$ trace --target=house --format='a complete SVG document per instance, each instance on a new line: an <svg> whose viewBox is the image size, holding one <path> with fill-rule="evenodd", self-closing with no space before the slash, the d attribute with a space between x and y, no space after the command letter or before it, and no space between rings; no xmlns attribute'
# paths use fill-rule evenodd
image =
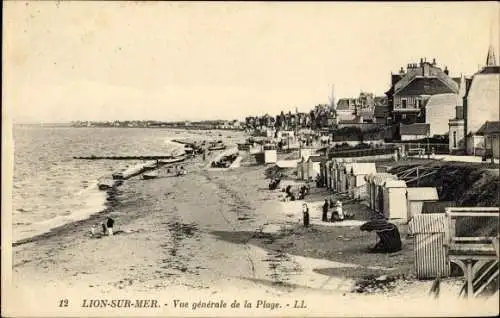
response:
<svg viewBox="0 0 500 318"><path fill-rule="evenodd" d="M469 155L483 155L492 147L490 139L486 143L484 131L486 122L490 121L493 122L500 120L499 116L500 100L500 66L497 64L493 48L491 45L487 54L486 65L479 71L470 78L466 79L465 92L463 99L462 105L457 105L454 118L449 120L449 137L450 141L449 148L451 153L465 153ZM496 147L494 142L493 147Z"/></svg>
<svg viewBox="0 0 500 318"><path fill-rule="evenodd" d="M369 122L373 122L374 118L374 113L375 99L372 93L361 92L359 96L355 98L343 98L339 99L335 108L335 111L337 123L353 122L358 123Z"/></svg>
<svg viewBox="0 0 500 318"><path fill-rule="evenodd" d="M408 188L406 192L407 208L408 215L407 220L409 220L415 215L422 214L424 202L435 202L439 200L437 189L433 187L417 187L413 188Z"/></svg>
<svg viewBox="0 0 500 318"><path fill-rule="evenodd" d="M437 118L429 118L429 116L439 116L442 114L447 114L452 117L455 109L457 96L463 83L460 78L453 78L449 76L449 70L445 67L444 71L438 66L434 58L431 64L422 58L419 64L415 63L408 64L406 72L401 68L400 74L391 74L391 88L386 93L388 101L388 106L390 114L390 122L392 126L392 139L400 139L400 130L401 124L408 125L418 123L425 123L436 122ZM448 95L432 100L432 96L442 94ZM438 131L443 131L441 125L435 129ZM449 96L450 93L453 97Z"/></svg>
<svg viewBox="0 0 500 318"><path fill-rule="evenodd" d="M430 136L430 125L425 123L417 123L406 125L401 123L399 128L399 132L401 140L405 141L410 140L418 140L426 138Z"/></svg>

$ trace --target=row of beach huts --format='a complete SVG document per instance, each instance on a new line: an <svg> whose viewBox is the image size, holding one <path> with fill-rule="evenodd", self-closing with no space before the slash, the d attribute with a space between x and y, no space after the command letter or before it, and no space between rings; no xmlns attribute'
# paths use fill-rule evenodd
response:
<svg viewBox="0 0 500 318"><path fill-rule="evenodd" d="M426 202L435 202L439 201L438 193L436 187L408 187L405 181L399 179L396 175L381 171L374 162L359 162L359 160L370 160L370 158L359 159L355 158L338 158L328 159L324 156L307 153L301 153L301 159L297 164L297 178L301 180L314 180L318 178L323 181L323 186L333 191L364 202L374 214L383 214L388 220L397 220L401 222L407 222L414 216L422 213Z"/></svg>

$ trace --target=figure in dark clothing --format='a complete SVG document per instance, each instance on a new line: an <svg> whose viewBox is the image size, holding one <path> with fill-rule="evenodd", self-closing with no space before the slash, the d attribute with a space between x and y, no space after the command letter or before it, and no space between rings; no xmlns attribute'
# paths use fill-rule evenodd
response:
<svg viewBox="0 0 500 318"><path fill-rule="evenodd" d="M362 231L375 231L379 239L375 246L371 250L371 252L378 253L392 253L402 250L402 245L400 235L398 228L393 224L388 222L384 219L378 219L367 222L360 227Z"/></svg>
<svg viewBox="0 0 500 318"><path fill-rule="evenodd" d="M109 216L106 223L107 231L108 229L107 233L109 236L113 236L113 230L114 220L110 217Z"/></svg>
<svg viewBox="0 0 500 318"><path fill-rule="evenodd" d="M379 240L376 244L371 250L372 252L377 253L392 253L400 251L402 247L400 236L400 234L396 226L392 226L394 228L383 231L378 231L376 232L379 238Z"/></svg>
<svg viewBox="0 0 500 318"><path fill-rule="evenodd" d="M328 222L328 212L329 204L328 199L325 199L325 204L324 202L322 213L323 211L322 216L322 221L324 222Z"/></svg>
<svg viewBox="0 0 500 318"><path fill-rule="evenodd" d="M309 210L307 204L304 203L303 206L303 221L304 227L308 228L310 223L309 216Z"/></svg>

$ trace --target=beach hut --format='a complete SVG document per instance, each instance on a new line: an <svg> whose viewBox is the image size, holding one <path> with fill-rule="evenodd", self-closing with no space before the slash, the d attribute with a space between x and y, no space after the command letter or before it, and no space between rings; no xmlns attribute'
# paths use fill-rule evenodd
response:
<svg viewBox="0 0 500 318"><path fill-rule="evenodd" d="M333 184L332 188L334 192L339 192L340 172L340 160L336 159L337 160L333 160L332 169L332 184Z"/></svg>
<svg viewBox="0 0 500 318"><path fill-rule="evenodd" d="M376 168L375 163L352 163L351 166L348 177L350 181L349 182L349 190L352 197L359 199L363 199L368 197L365 184L365 176L370 175L368 174L376 173Z"/></svg>
<svg viewBox="0 0 500 318"><path fill-rule="evenodd" d="M349 177L352 165L352 163L345 162L347 163L342 163L341 167L340 176L340 192L342 193L346 192L349 193L350 185L350 181L351 181Z"/></svg>
<svg viewBox="0 0 500 318"><path fill-rule="evenodd" d="M277 149L275 145L271 144L267 144L263 146L264 152L264 162L265 164L272 163L276 163L277 161Z"/></svg>
<svg viewBox="0 0 500 318"><path fill-rule="evenodd" d="M325 156L318 156L314 155L316 156L309 156L306 167L305 172L305 180L313 180L318 176L321 174L320 165L321 162L325 160Z"/></svg>
<svg viewBox="0 0 500 318"><path fill-rule="evenodd" d="M439 200L437 189L433 187L416 187L414 188L407 188L406 194L408 219L409 220L414 216L422 213L423 207L424 202L435 202Z"/></svg>
<svg viewBox="0 0 500 318"><path fill-rule="evenodd" d="M310 156L313 155L314 151L314 149L312 148L306 148L302 147L304 148L300 148L299 153L299 157L305 161L303 162L307 162Z"/></svg>
<svg viewBox="0 0 500 318"><path fill-rule="evenodd" d="M389 173L375 173L371 178L371 190L372 210L377 213L384 213L383 186L387 180L397 180L396 176Z"/></svg>
<svg viewBox="0 0 500 318"><path fill-rule="evenodd" d="M430 214L415 215L409 223L409 233L413 236L414 246L414 263L417 279L431 279L439 277L443 278L450 275L450 262L448 258L445 244L447 227L446 215L444 213Z"/></svg>
<svg viewBox="0 0 500 318"><path fill-rule="evenodd" d="M407 222L407 214L406 194L407 186L405 181L401 180L387 180L384 184L383 189L384 193L383 197L384 205L384 212L385 216L389 219L401 219Z"/></svg>
<svg viewBox="0 0 500 318"><path fill-rule="evenodd" d="M374 199L375 195L374 194L375 188L373 184L373 180L376 174L377 173L372 173L364 177L366 190L368 197L368 205L371 210L374 210L375 202L374 204Z"/></svg>
<svg viewBox="0 0 500 318"><path fill-rule="evenodd" d="M305 176L305 170L304 168L306 164L303 160L297 162L297 164L296 169L297 167L297 179L300 180L304 180Z"/></svg>

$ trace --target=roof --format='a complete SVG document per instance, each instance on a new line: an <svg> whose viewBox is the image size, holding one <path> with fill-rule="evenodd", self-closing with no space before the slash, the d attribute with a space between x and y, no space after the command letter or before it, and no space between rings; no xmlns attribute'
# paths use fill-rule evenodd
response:
<svg viewBox="0 0 500 318"><path fill-rule="evenodd" d="M482 135L499 134L500 132L500 121L486 121L478 130L476 133L478 135Z"/></svg>
<svg viewBox="0 0 500 318"><path fill-rule="evenodd" d="M448 207L455 207L456 205L455 201L436 201L434 202L430 201L426 201L428 202L423 202L423 204L422 213L426 214L433 213L445 213L445 209Z"/></svg>
<svg viewBox="0 0 500 318"><path fill-rule="evenodd" d="M407 197L409 201L435 201L439 200L437 189L433 187L416 187L414 188L408 188L407 191Z"/></svg>
<svg viewBox="0 0 500 318"><path fill-rule="evenodd" d="M371 173L376 173L376 168L375 163L371 162L367 163L353 163L351 166L351 173L354 175L367 175Z"/></svg>
<svg viewBox="0 0 500 318"><path fill-rule="evenodd" d="M345 173L350 173L350 171L352 167L352 165L355 163L345 163L341 166L343 166L342 168L344 169Z"/></svg>
<svg viewBox="0 0 500 318"><path fill-rule="evenodd" d="M417 123L408 125L400 124L400 135L428 135L430 129L430 125L429 124L421 123Z"/></svg>
<svg viewBox="0 0 500 318"><path fill-rule="evenodd" d="M352 109L351 105L354 106L353 104L355 101L355 99L349 98L342 98L338 100L336 109L337 111L342 110L348 110Z"/></svg>
<svg viewBox="0 0 500 318"><path fill-rule="evenodd" d="M447 222L446 215L441 213L435 214L422 214L414 215L409 223L409 232L413 234L436 233L445 233L447 230Z"/></svg>
<svg viewBox="0 0 500 318"><path fill-rule="evenodd" d="M406 75L399 81L394 85L395 92L398 94L407 87L411 83L416 79L426 79L423 81L418 81L425 84L427 79L431 79L429 83L440 86L446 86L454 92L458 92L458 84L451 78L440 68L427 62L425 62L420 64L420 66L408 69ZM449 91L444 91L442 93L451 92ZM424 69L426 74L424 77Z"/></svg>
<svg viewBox="0 0 500 318"><path fill-rule="evenodd" d="M401 180L387 180L384 185L385 188L406 188L407 186L405 181Z"/></svg>
<svg viewBox="0 0 500 318"><path fill-rule="evenodd" d="M500 72L500 66L487 66L483 68L479 72L478 74L499 74Z"/></svg>
<svg viewBox="0 0 500 318"><path fill-rule="evenodd" d="M451 93L458 93L458 84L452 81L455 87L443 82L440 78L436 77L415 77L405 86L396 92L397 95L407 96L420 95L429 95Z"/></svg>
<svg viewBox="0 0 500 318"><path fill-rule="evenodd" d="M308 161L309 162L320 162L324 160L326 160L326 156L320 156L312 155L314 156L309 156Z"/></svg>
<svg viewBox="0 0 500 318"><path fill-rule="evenodd" d="M375 184L378 185L382 185L385 181L390 180L397 180L397 176L393 175L389 173L374 173L376 174L371 174L366 177L367 181L371 181Z"/></svg>

